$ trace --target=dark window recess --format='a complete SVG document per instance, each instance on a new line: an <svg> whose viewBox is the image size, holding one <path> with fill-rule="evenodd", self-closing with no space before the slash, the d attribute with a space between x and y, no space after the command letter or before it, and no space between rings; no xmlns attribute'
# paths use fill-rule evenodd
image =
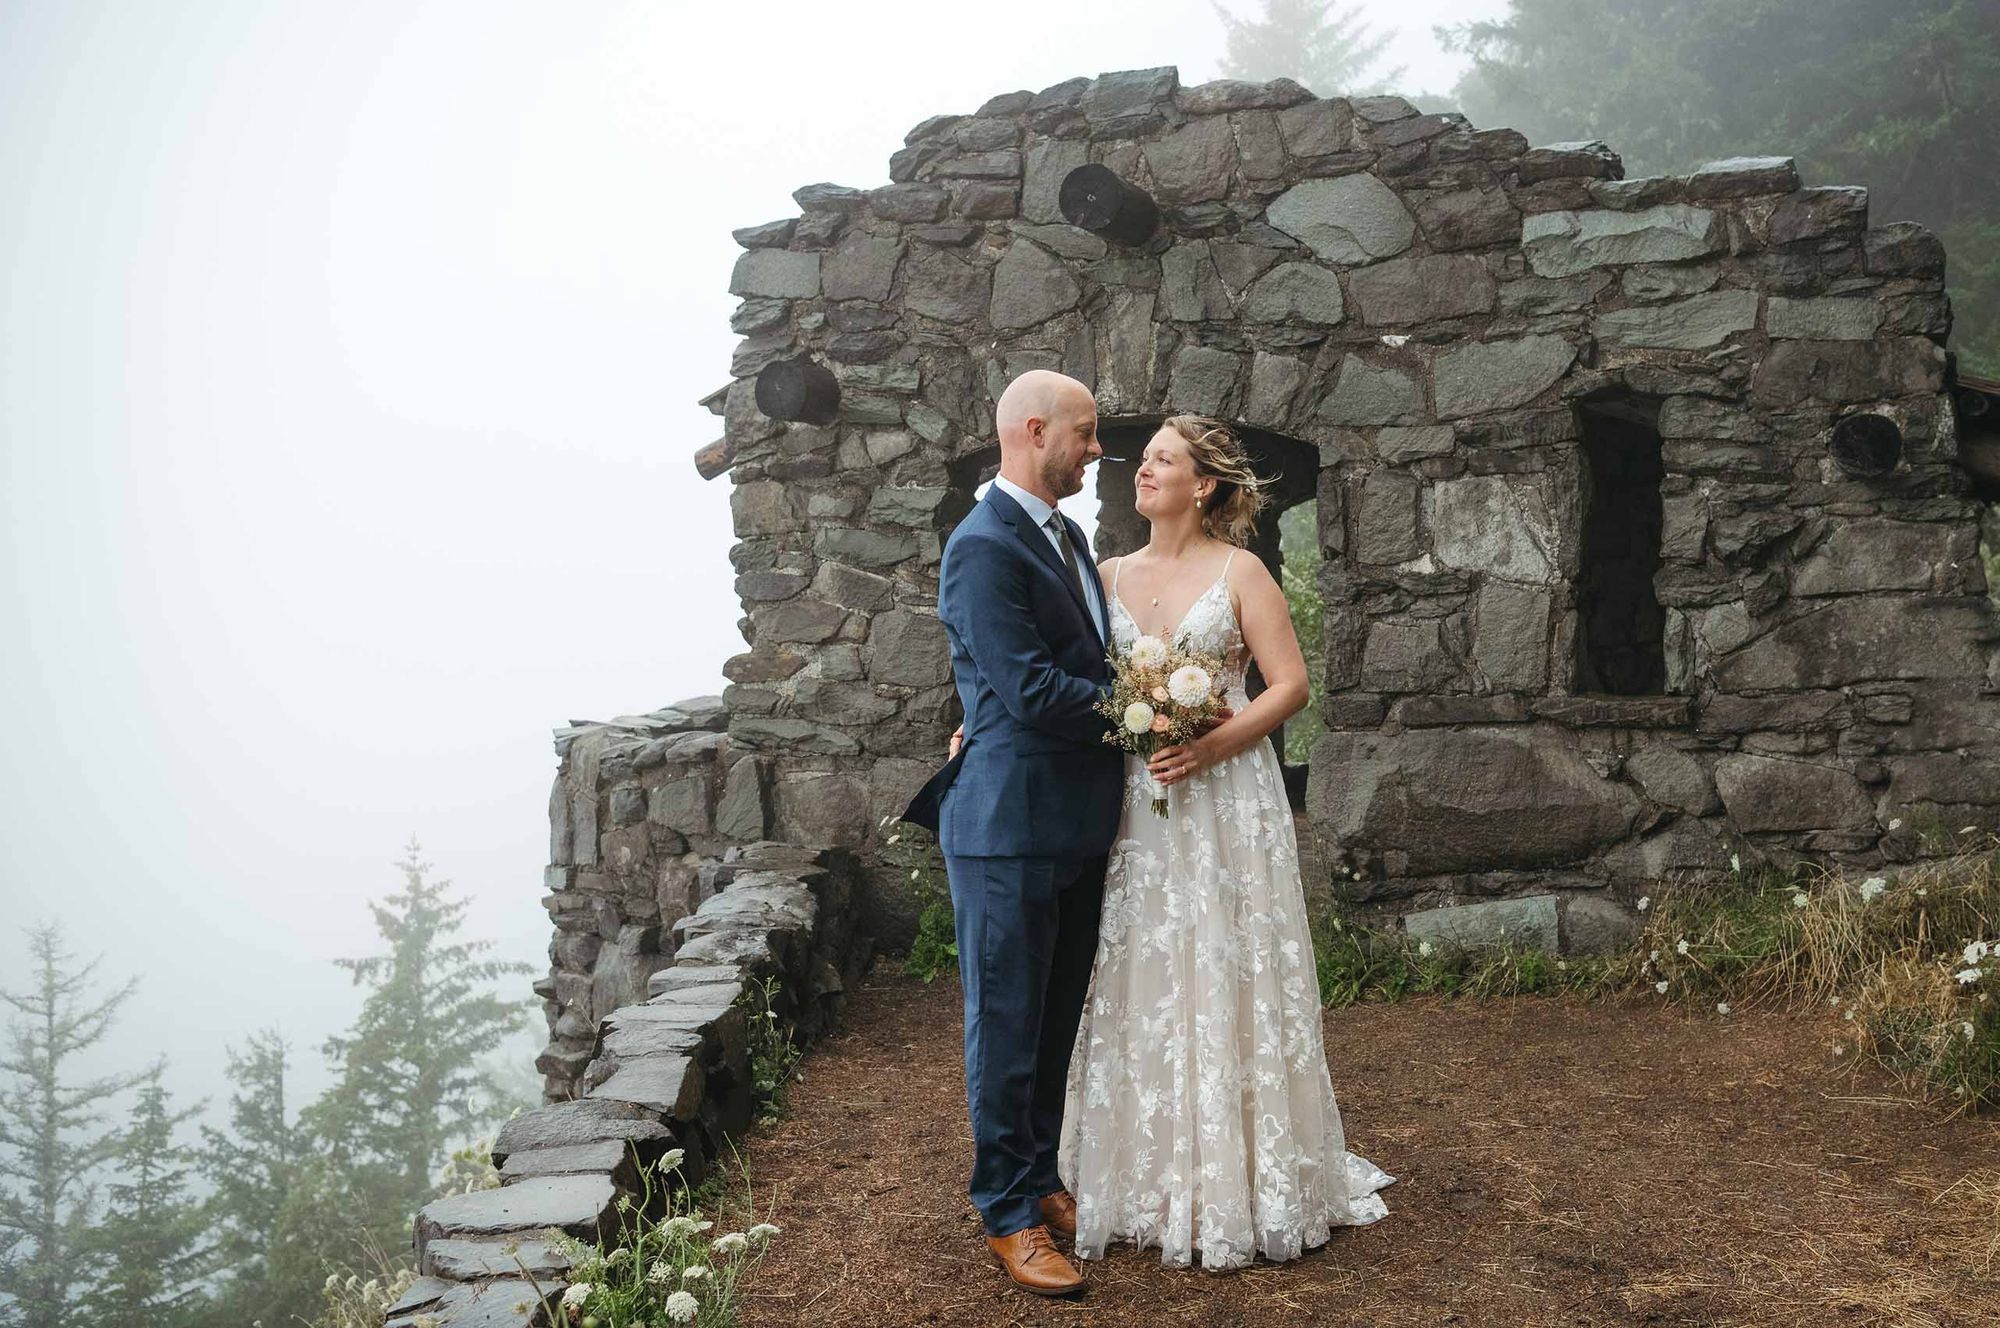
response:
<svg viewBox="0 0 2000 1328"><path fill-rule="evenodd" d="M1585 464L1586 492L1577 598L1575 691L1621 695L1661 694L1665 691L1664 616L1653 581L1659 567L1663 519L1661 484L1664 474L1656 406L1628 401L1588 406L1580 410Z"/></svg>

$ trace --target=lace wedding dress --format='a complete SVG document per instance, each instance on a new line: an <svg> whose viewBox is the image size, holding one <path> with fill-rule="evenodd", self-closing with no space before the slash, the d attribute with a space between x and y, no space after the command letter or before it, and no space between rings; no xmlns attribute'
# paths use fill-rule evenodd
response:
<svg viewBox="0 0 2000 1328"><path fill-rule="evenodd" d="M1078 1203L1076 1254L1099 1259L1114 1239L1158 1246L1166 1265L1245 1266L1257 1255L1285 1261L1327 1241L1334 1226L1369 1224L1387 1215L1378 1191L1394 1178L1348 1150L1324 1054L1320 1003L1290 810L1271 744L1262 740L1247 751L1168 788L1169 818L1155 815L1144 762L1128 756L1124 812L1108 866L1097 955L1070 1067L1058 1169ZM1224 660L1230 705L1242 709L1248 654L1227 588L1225 573L1190 606L1175 634L1191 648ZM1114 644L1122 655L1141 632L1117 595L1115 572L1109 608Z"/></svg>

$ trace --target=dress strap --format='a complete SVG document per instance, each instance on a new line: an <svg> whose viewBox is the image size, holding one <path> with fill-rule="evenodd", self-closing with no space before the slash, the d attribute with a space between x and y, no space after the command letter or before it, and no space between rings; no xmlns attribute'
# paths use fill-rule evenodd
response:
<svg viewBox="0 0 2000 1328"><path fill-rule="evenodd" d="M1112 591L1114 595L1117 593L1119 579L1122 572L1122 567L1123 557L1121 556L1114 560L1113 580Z"/></svg>
<svg viewBox="0 0 2000 1328"><path fill-rule="evenodd" d="M1226 579L1227 572L1234 555L1236 549L1233 545L1226 556L1220 579Z"/></svg>

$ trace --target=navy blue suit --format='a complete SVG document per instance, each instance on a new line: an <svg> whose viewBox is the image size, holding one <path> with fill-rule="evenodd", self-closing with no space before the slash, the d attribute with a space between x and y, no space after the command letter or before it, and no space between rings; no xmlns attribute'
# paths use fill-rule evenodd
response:
<svg viewBox="0 0 2000 1328"><path fill-rule="evenodd" d="M915 799L905 818L938 831L950 880L965 1001L965 1069L975 1149L971 1194L990 1235L1006 1235L1040 1222L1036 1199L1063 1186L1055 1167L1068 1065L1095 951L1106 858L1122 808L1123 753L1101 740L1110 725L1092 709L1111 681L1106 654L1082 592L1053 543L1012 498L995 486L958 527L943 553L939 602L965 718L962 750ZM1082 576L1097 579L1079 527L1063 518Z"/></svg>

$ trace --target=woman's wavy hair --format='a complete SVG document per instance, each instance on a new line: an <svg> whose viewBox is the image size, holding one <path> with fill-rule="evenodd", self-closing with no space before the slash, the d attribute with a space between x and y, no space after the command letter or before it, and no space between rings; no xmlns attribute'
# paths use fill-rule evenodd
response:
<svg viewBox="0 0 2000 1328"><path fill-rule="evenodd" d="M1184 413L1167 418L1162 427L1171 428L1185 440L1197 474L1215 478L1216 488L1203 505L1203 528L1213 536L1239 546L1246 545L1256 526L1256 516L1267 503L1263 481L1255 472L1243 442L1233 430L1218 420Z"/></svg>

